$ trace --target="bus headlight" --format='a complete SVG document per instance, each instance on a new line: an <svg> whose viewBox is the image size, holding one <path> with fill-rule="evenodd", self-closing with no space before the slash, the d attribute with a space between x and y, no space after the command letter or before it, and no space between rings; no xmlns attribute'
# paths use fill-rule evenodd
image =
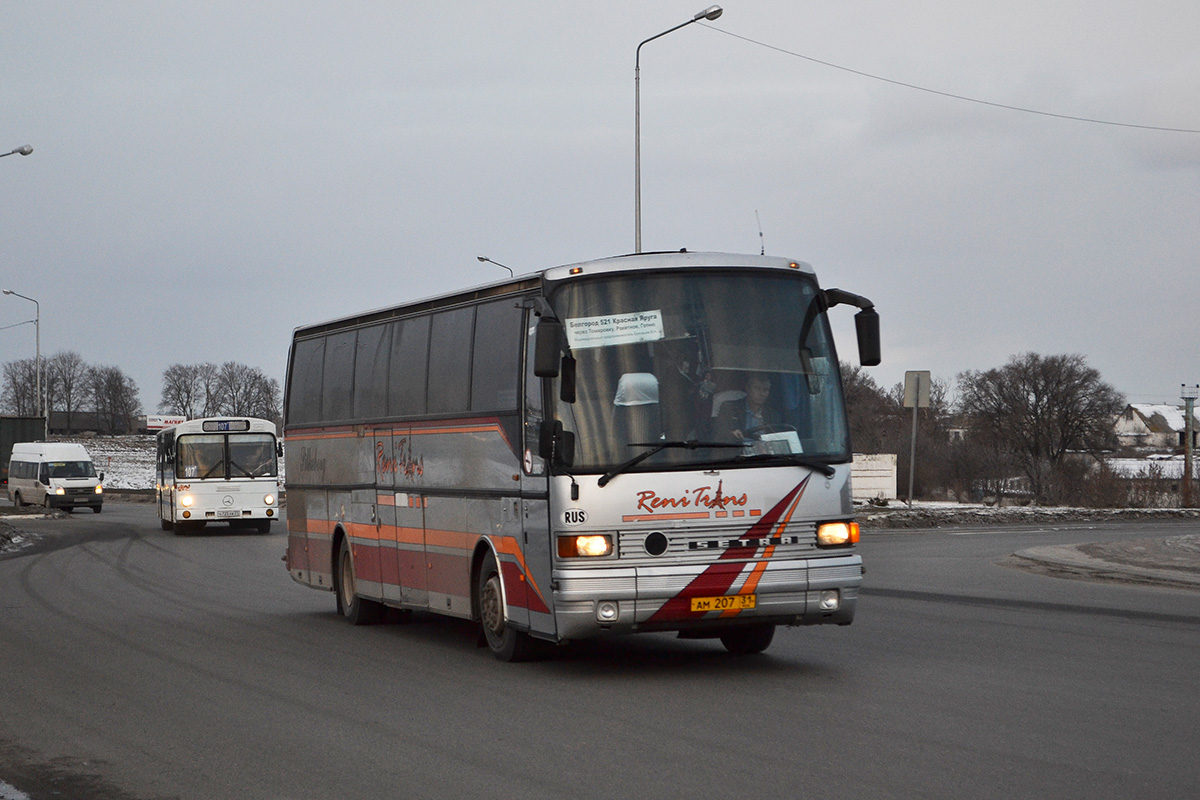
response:
<svg viewBox="0 0 1200 800"><path fill-rule="evenodd" d="M180 504L186 508L188 508L192 506L194 502L194 498L189 494L184 494L180 499Z"/></svg>
<svg viewBox="0 0 1200 800"><path fill-rule="evenodd" d="M274 504L276 498L272 494L268 494L264 496L264 503L269 506Z"/></svg>
<svg viewBox="0 0 1200 800"><path fill-rule="evenodd" d="M102 485L98 484L97 484L95 488L95 494L103 494L103 489Z"/></svg>
<svg viewBox="0 0 1200 800"><path fill-rule="evenodd" d="M564 558L587 557L599 557L611 555L613 551L612 546L612 537L608 534L596 535L562 536L558 538L557 549L559 557Z"/></svg>
<svg viewBox="0 0 1200 800"><path fill-rule="evenodd" d="M858 543L860 536L859 524L855 522L840 521L820 524L817 529L818 544L822 546L843 546Z"/></svg>

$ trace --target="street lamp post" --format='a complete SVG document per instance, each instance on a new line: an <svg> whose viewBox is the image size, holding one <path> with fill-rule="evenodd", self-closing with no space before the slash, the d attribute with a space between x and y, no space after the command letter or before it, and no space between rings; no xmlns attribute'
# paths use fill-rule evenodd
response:
<svg viewBox="0 0 1200 800"><path fill-rule="evenodd" d="M0 154L0 157L3 157L18 154L24 156L30 155L33 151L33 148L29 145L24 145L9 152Z"/></svg>
<svg viewBox="0 0 1200 800"><path fill-rule="evenodd" d="M713 5L695 14L693 18L642 41L635 50L635 253L641 253L641 206L640 131L640 51L642 46L647 43L700 20L715 20L721 16L723 9L717 5Z"/></svg>
<svg viewBox="0 0 1200 800"><path fill-rule="evenodd" d="M1195 403L1200 394L1200 385L1190 386L1181 383L1181 397L1185 402L1184 449L1184 470L1181 483L1182 506L1189 509L1192 505L1193 449L1194 413Z"/></svg>
<svg viewBox="0 0 1200 800"><path fill-rule="evenodd" d="M36 300L8 289L3 289L3 295L10 295L33 302L36 310L35 319L35 386L37 394L37 403L38 415L45 417L45 424L48 434L48 416L44 412L44 406L41 391L40 337L40 303Z"/></svg>

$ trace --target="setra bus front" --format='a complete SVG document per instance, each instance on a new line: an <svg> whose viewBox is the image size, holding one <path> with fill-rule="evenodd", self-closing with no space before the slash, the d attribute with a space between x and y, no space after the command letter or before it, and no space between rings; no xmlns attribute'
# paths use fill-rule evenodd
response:
<svg viewBox="0 0 1200 800"><path fill-rule="evenodd" d="M857 304L860 359L866 366L878 363L878 319L869 300L838 290L822 291L808 265L783 259L715 254L666 254L611 260L550 270L546 275L548 307L538 331L537 373L546 383L539 449L548 473L550 526L553 539L552 602L557 639L575 639L611 632L669 630L691 637L719 637L729 650L741 653L765 650L777 625L851 624L863 575L850 489L851 449L837 358L825 311L837 303Z"/></svg>

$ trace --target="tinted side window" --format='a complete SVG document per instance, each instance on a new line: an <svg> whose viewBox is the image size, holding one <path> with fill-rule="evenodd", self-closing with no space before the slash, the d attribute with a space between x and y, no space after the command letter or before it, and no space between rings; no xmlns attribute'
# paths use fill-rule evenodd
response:
<svg viewBox="0 0 1200 800"><path fill-rule="evenodd" d="M392 351L389 383L391 391L389 413L394 416L420 415L426 413L426 388L429 329L430 320L428 316L399 320L392 325Z"/></svg>
<svg viewBox="0 0 1200 800"><path fill-rule="evenodd" d="M428 399L428 412L433 413L463 412L470 408L470 357L473 332L474 308L468 307L435 313L432 317L430 348Z"/></svg>
<svg viewBox="0 0 1200 800"><path fill-rule="evenodd" d="M289 376L287 419L291 423L303 423L319 421L324 360L325 340L323 337L295 342Z"/></svg>
<svg viewBox="0 0 1200 800"><path fill-rule="evenodd" d="M355 363L354 394L354 419L384 417L387 413L387 395L391 340L391 327L386 325L379 325L359 330Z"/></svg>
<svg viewBox="0 0 1200 800"><path fill-rule="evenodd" d="M519 384L520 342L523 312L514 299L509 299L481 305L477 309L472 363L471 408L476 411L516 411Z"/></svg>
<svg viewBox="0 0 1200 800"><path fill-rule="evenodd" d="M350 419L352 414L353 378L357 331L347 331L331 335L327 338L325 351L322 401L322 418L328 421Z"/></svg>

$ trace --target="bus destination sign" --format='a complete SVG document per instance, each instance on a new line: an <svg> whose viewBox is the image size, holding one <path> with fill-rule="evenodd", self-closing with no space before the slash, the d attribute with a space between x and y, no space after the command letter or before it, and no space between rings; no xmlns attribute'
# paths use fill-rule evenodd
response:
<svg viewBox="0 0 1200 800"><path fill-rule="evenodd" d="M242 419L240 420L216 420L204 421L202 426L203 432L227 432L250 431L250 424L249 420Z"/></svg>

